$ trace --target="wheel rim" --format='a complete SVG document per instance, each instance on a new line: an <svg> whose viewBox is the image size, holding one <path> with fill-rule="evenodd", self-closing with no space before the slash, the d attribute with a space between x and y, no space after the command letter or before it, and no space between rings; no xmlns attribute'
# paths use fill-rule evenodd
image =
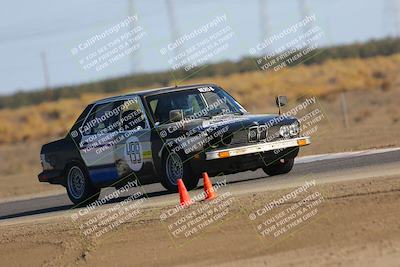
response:
<svg viewBox="0 0 400 267"><path fill-rule="evenodd" d="M166 171L167 177L170 183L174 185L177 185L177 179L182 179L183 177L183 163L179 155L173 152L174 153L169 154L169 155L166 161Z"/></svg>
<svg viewBox="0 0 400 267"><path fill-rule="evenodd" d="M68 188L71 195L76 199L78 199L82 197L84 193L85 187L85 178L83 173L79 167L73 166L70 170L68 174Z"/></svg>

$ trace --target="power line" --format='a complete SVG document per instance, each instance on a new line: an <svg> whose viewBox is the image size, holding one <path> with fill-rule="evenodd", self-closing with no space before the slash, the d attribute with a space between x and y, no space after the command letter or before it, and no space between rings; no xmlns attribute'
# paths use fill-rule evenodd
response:
<svg viewBox="0 0 400 267"><path fill-rule="evenodd" d="M37 31L29 33L25 33L20 35L10 36L6 36L6 38L1 38L0 41L0 45L6 43L8 43L22 40L37 39L44 38L49 36L53 36L65 34L70 32L74 32L84 30L88 28L89 27L93 27L99 28L103 26L107 25L111 22L114 22L116 18L112 18L114 19L101 20L93 23L89 23L85 25L81 25L76 28L69 28L65 30L61 30L60 28ZM18 31L14 31L12 32L16 32Z"/></svg>

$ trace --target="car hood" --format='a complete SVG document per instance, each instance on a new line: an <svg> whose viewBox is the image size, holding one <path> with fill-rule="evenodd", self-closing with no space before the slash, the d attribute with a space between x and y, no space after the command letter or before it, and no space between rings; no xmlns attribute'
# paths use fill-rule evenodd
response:
<svg viewBox="0 0 400 267"><path fill-rule="evenodd" d="M259 114L257 115L253 114L235 115L229 114L224 115L216 116L210 118L193 120L189 122L185 123L184 129L189 129L200 126L200 125L204 128L212 127L217 128L224 127L228 125L231 130L236 130L240 128L247 128L252 126L263 125L270 127L277 125L291 124L297 121L297 119L293 117L280 116L275 114Z"/></svg>
<svg viewBox="0 0 400 267"><path fill-rule="evenodd" d="M293 117L286 117L273 114L263 114L259 115L249 114L240 115L226 114L212 117L213 118L201 118L190 120L184 120L179 122L162 125L158 128L161 137L167 139L171 147L175 144L181 150L185 151L185 153L190 153L194 151L200 151L204 145L219 141L221 136L225 136L230 133L234 133L253 126L264 125L271 127L278 125L286 125L291 124L297 121L297 119Z"/></svg>
<svg viewBox="0 0 400 267"><path fill-rule="evenodd" d="M167 132L169 138L173 138L181 135L186 132L196 128L198 130L196 133L206 131L211 127L216 130L223 128L228 126L229 131L236 131L240 129L243 129L258 125L265 125L269 127L277 125L286 125L291 124L297 121L297 119L293 117L281 116L274 114L246 114L240 115L227 114L223 115L214 116L211 118L200 118L189 120L184 120L179 122L166 124L158 126L158 130Z"/></svg>

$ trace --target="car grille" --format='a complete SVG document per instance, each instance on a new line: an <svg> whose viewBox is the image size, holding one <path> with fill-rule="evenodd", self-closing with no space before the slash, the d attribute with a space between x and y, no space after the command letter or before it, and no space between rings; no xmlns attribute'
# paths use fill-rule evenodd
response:
<svg viewBox="0 0 400 267"><path fill-rule="evenodd" d="M281 126L264 127L266 126L254 126L249 128L240 130L235 132L232 137L232 141L229 144L229 146L234 146L254 143L261 142L268 142L280 140L281 138L279 134L279 127ZM256 134L255 136L250 133L255 132Z"/></svg>
<svg viewBox="0 0 400 267"><path fill-rule="evenodd" d="M231 141L230 145L237 145L244 144L248 143L248 129L243 129L234 133L232 137L232 141Z"/></svg>
<svg viewBox="0 0 400 267"><path fill-rule="evenodd" d="M278 125L274 125L276 126L269 127L268 130L268 134L266 138L267 143L268 142L281 140L282 139L279 133L280 126Z"/></svg>

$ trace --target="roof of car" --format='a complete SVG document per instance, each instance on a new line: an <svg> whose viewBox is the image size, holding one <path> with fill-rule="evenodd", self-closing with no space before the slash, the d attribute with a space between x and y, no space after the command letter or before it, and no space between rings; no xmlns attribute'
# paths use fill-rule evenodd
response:
<svg viewBox="0 0 400 267"><path fill-rule="evenodd" d="M106 98L95 101L94 103L106 102L110 102L115 100L119 100L119 99L137 95L142 96L154 95L159 94L189 89L202 87L213 86L218 86L215 84L193 84L191 85L173 86L146 90L138 91L133 92L128 94L120 95Z"/></svg>

